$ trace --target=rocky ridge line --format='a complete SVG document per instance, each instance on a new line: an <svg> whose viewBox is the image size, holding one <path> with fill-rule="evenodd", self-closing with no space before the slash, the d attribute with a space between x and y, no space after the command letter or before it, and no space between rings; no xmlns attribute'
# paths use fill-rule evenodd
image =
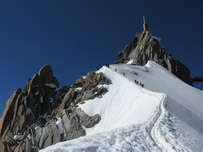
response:
<svg viewBox="0 0 203 152"><path fill-rule="evenodd" d="M1 152L35 152L58 142L80 137L86 135L84 128L91 128L100 121L101 117L97 114L93 116L89 116L76 105L79 103L83 103L87 100L102 96L108 90L101 85L108 84L109 80L101 73L89 72L86 77L81 77L70 87L65 86L60 88L57 79L54 77L53 72L50 66L46 65L40 69L38 73L28 80L25 89L17 89L9 99L0 122L0 134L1 132L0 142Z"/></svg>

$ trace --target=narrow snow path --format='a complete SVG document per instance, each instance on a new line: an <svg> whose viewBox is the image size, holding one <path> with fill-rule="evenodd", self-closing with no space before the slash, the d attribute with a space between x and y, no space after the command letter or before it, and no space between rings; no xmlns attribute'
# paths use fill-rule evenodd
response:
<svg viewBox="0 0 203 152"><path fill-rule="evenodd" d="M168 145L166 148L165 143L163 143L163 139L162 141L160 137L161 135L159 131L158 132L158 127L160 123L164 116L165 111L164 104L164 103L166 99L166 95L164 94L163 93L163 97L160 103L158 111L155 117L154 124L152 124L151 132L151 136L154 141L158 147L159 147L161 151L166 152L167 150L171 151L175 151L171 149L168 149Z"/></svg>

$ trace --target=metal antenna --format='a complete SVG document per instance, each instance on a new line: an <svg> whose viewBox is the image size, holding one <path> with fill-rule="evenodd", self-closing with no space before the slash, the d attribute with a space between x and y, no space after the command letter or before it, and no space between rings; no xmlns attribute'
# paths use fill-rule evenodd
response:
<svg viewBox="0 0 203 152"><path fill-rule="evenodd" d="M143 16L143 30L146 31L148 30L148 26L146 22L146 18L147 17Z"/></svg>

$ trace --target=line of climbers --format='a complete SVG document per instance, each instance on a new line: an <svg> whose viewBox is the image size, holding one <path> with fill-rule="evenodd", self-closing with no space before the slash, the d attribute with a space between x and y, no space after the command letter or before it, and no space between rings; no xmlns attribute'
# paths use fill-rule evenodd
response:
<svg viewBox="0 0 203 152"><path fill-rule="evenodd" d="M144 87L144 84L141 83L136 80L134 82L142 87Z"/></svg>
<svg viewBox="0 0 203 152"><path fill-rule="evenodd" d="M136 80L134 80L135 84L140 85L143 89L144 85L144 84L140 82L139 82ZM117 69L115 69L115 72L117 72ZM133 73L137 75L137 73L135 72ZM123 73L123 76L125 76L125 73Z"/></svg>

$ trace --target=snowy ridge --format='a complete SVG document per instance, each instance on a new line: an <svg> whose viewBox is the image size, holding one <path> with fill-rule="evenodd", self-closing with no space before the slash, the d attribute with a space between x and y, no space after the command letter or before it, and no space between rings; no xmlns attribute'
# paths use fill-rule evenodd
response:
<svg viewBox="0 0 203 152"><path fill-rule="evenodd" d="M100 99L89 100L85 102L86 103L79 106L88 114L91 115L98 113L101 117L101 122L91 129L88 129L87 132L88 136L90 134L108 131L118 128L134 124L140 124L145 122L149 120L154 112L157 108L162 98L162 94L149 91L132 82L121 74L120 74L112 69L105 66L98 71L103 72L105 76L113 82L108 87L109 92L104 96Z"/></svg>
<svg viewBox="0 0 203 152"><path fill-rule="evenodd" d="M188 151L197 152L203 150L203 120L203 92L186 84L169 72L154 62L149 61L146 66L136 66L125 64L116 64L109 67L104 66L97 72L102 72L107 78L111 80L111 84L103 86L108 88L108 92L100 98L96 98L92 100L88 100L78 106L89 115L99 114L101 116L101 120L97 125L92 128L86 129L87 136L53 145L41 151L44 152L52 152L56 151L65 152L89 151L92 152L99 151L97 152L126 151L139 151L148 152L166 151L170 152L183 151Z"/></svg>

